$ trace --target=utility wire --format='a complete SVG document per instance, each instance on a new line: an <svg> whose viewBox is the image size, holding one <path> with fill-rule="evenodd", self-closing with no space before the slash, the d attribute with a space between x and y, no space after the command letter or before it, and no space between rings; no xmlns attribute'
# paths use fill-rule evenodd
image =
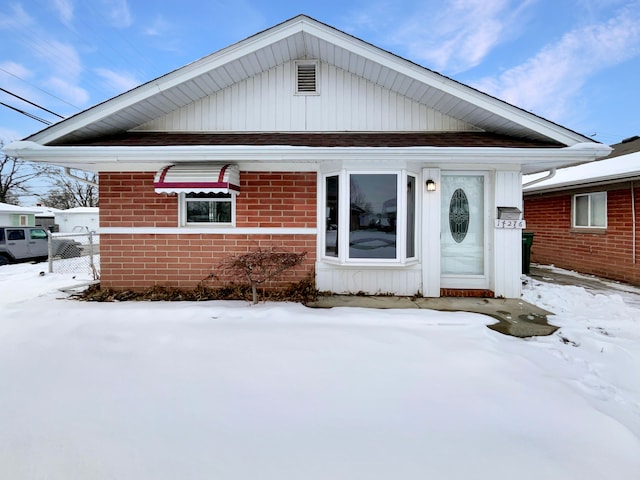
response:
<svg viewBox="0 0 640 480"><path fill-rule="evenodd" d="M64 117L52 111L26 99L5 89L0 87L0 91L4 92L25 102L40 109L45 111L58 117L61 119L64 119Z"/></svg>
<svg viewBox="0 0 640 480"><path fill-rule="evenodd" d="M1 71L17 79L22 81L30 86L39 90L47 95L60 101L76 109L76 110L80 110L80 108L68 102L61 98L46 91L31 83L17 75L0 67L0 71Z"/></svg>
<svg viewBox="0 0 640 480"><path fill-rule="evenodd" d="M37 116L4 103L5 102L0 102L0 105L4 106L10 109L20 113L35 120L39 121L47 125L51 125L53 123Z"/></svg>

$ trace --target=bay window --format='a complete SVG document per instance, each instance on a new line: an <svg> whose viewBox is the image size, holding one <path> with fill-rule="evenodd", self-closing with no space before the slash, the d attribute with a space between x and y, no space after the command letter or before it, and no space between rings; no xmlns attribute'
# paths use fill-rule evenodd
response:
<svg viewBox="0 0 640 480"><path fill-rule="evenodd" d="M402 172L354 172L344 171L338 174L326 175L324 183L324 209L325 213L324 256L336 259L343 263L356 262L374 263L403 262L416 256L416 176Z"/></svg>

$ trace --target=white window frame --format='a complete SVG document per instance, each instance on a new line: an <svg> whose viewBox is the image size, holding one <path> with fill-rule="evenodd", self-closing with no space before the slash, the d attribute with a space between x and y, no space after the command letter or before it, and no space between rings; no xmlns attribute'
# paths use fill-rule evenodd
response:
<svg viewBox="0 0 640 480"><path fill-rule="evenodd" d="M320 257L324 262L350 266L394 266L418 263L419 254L419 207L420 203L419 188L421 177L419 173L405 169L395 170L371 170L344 169L324 173L321 177L321 202L320 207L322 222L321 234ZM403 213L397 215L396 234L396 257L391 259L369 258L353 258L349 257L349 244L350 199L351 195L350 186L350 175L396 175L397 211ZM326 199L327 195L326 186L327 178L337 176L339 193L338 208L338 242L339 248L337 257L326 255ZM414 255L407 258L407 204L408 200L406 189L408 177L415 178L416 193L414 211Z"/></svg>
<svg viewBox="0 0 640 480"><path fill-rule="evenodd" d="M606 191L602 191L598 192L594 192L575 194L572 197L572 227L578 229L586 229L603 230L607 228L608 222L608 196ZM591 225L592 197L596 195L604 195L604 226L596 225ZM577 210L576 201L578 197L587 197L588 201L587 206L587 215L588 225L577 225Z"/></svg>
<svg viewBox="0 0 640 480"><path fill-rule="evenodd" d="M185 193L179 193L179 225L183 227L234 227L236 223L236 194L229 192L230 198L211 198L205 200L208 201L224 203L231 202L231 222L187 222L187 204L191 201L195 202L200 201L204 201L205 199L190 199L187 198Z"/></svg>

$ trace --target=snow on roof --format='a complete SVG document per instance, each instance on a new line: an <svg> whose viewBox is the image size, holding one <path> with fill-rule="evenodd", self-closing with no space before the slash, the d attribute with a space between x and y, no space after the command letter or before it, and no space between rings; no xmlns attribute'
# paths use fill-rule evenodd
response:
<svg viewBox="0 0 640 480"><path fill-rule="evenodd" d="M0 212L7 213L11 213L32 214L39 213L35 209L18 206L0 202Z"/></svg>
<svg viewBox="0 0 640 480"><path fill-rule="evenodd" d="M555 175L549 179L523 189L525 193L549 190L558 190L563 188L595 183L611 181L617 181L634 177L640 177L640 152L637 152L629 154L592 162L568 168L558 169ZM533 175L526 175L523 180L523 184L544 176L544 174L537 174Z"/></svg>
<svg viewBox="0 0 640 480"><path fill-rule="evenodd" d="M61 212L62 210L57 208L38 205L29 207L29 208L36 212L36 215L41 216L51 216L53 217L57 212Z"/></svg>
<svg viewBox="0 0 640 480"><path fill-rule="evenodd" d="M61 214L74 213L87 213L98 214L99 212L99 207L76 207L68 209L64 210L61 210L55 213Z"/></svg>

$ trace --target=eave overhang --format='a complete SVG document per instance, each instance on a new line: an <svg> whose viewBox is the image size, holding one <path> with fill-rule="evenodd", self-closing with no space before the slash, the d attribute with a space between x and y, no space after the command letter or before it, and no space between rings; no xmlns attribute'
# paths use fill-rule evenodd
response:
<svg viewBox="0 0 640 480"><path fill-rule="evenodd" d="M339 160L348 160L352 162L381 162L401 159L426 165L445 166L459 164L472 165L502 165L521 170L525 175L584 163L609 154L612 148L602 144L590 142L562 148L451 147L416 146L412 147L329 147L228 145L222 146L200 145L178 146L139 146L135 147L113 146L61 146L51 147L28 141L13 142L4 148L6 154L24 160L48 163L60 166L97 172L104 171L144 171L157 170L169 164L184 162L217 162L238 163L243 170L250 166L254 170L264 164L286 163L304 166Z"/></svg>
<svg viewBox="0 0 640 480"><path fill-rule="evenodd" d="M523 189L523 196L531 196L540 194L597 187L602 187L610 185L621 184L640 181L640 172L637 172L632 175L628 174L624 175L615 175L605 176L587 181L575 182L577 181L559 183L551 186L543 186L539 188L532 187Z"/></svg>

